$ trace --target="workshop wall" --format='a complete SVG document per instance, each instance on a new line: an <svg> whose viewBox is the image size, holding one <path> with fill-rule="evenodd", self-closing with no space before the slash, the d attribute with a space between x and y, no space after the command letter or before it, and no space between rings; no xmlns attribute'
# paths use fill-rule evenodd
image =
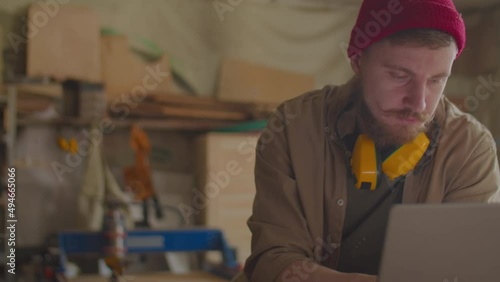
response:
<svg viewBox="0 0 500 282"><path fill-rule="evenodd" d="M491 131L495 139L498 149L500 144L500 112L497 110L500 106L500 6L494 9L484 9L475 11L465 15L464 18L467 25L467 45L462 55L453 67L453 74L449 81L445 92L448 96L453 97L460 102L459 107L473 115ZM499 157L500 157L500 152L497 152Z"/></svg>
<svg viewBox="0 0 500 282"><path fill-rule="evenodd" d="M129 38L140 37L154 41L170 55L172 67L179 71L193 87L199 95L211 95L215 90L218 70L222 59L227 55L266 65L316 76L318 87L327 83L342 83L351 75L350 67L343 52L349 39L350 30L354 24L357 7L348 6L341 9L299 8L276 3L272 4L258 3L254 1L242 1L240 5L223 13L214 8L215 1L197 0L188 1L182 0L161 1L157 0L144 2L127 0L74 0L60 2L90 6L98 12L102 27L111 27L129 36ZM9 32L13 27L14 15L21 15L26 6L35 1L23 0L7 0L0 3L0 10L6 18L2 20Z"/></svg>

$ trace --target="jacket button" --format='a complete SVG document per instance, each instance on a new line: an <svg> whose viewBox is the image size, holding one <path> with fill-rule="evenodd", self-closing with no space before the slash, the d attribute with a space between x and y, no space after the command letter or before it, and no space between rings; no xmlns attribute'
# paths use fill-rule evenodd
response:
<svg viewBox="0 0 500 282"><path fill-rule="evenodd" d="M338 207L339 206L343 206L344 204L344 200L343 199L339 199L337 202Z"/></svg>

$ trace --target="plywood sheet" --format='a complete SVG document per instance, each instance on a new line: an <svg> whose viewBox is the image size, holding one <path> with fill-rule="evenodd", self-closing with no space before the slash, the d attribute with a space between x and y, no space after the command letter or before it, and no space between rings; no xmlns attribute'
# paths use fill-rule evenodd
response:
<svg viewBox="0 0 500 282"><path fill-rule="evenodd" d="M198 140L198 159L200 167L198 172L201 180L199 187L209 199L206 209L202 210L204 223L211 227L222 229L229 244L237 249L237 261L243 265L251 250L251 233L246 224L252 212L252 206L255 195L254 170L255 162L255 147L259 133L209 133ZM209 254L207 258L211 260L218 260L217 254Z"/></svg>
<svg viewBox="0 0 500 282"><path fill-rule="evenodd" d="M124 36L103 36L101 39L101 53L103 72L102 76L104 80L106 94L108 100L115 100L118 102L122 101L121 96L123 94L129 95L129 99L135 104L144 100L149 92L163 92L168 91L171 78L168 57L162 56L159 61L150 63L144 62L140 57L133 54L130 50L128 39Z"/></svg>
<svg viewBox="0 0 500 282"><path fill-rule="evenodd" d="M38 77L45 76L52 77L58 80L74 79L92 82L101 82L100 43L100 23L97 13L89 7L70 5L58 5L51 11L40 4L32 4L28 12L29 30L27 56L27 75L31 77Z"/></svg>
<svg viewBox="0 0 500 282"><path fill-rule="evenodd" d="M223 63L220 74L217 97L221 100L228 101L254 102L269 103L279 103L314 89L315 82L314 77L307 75L256 64L234 59L226 59Z"/></svg>

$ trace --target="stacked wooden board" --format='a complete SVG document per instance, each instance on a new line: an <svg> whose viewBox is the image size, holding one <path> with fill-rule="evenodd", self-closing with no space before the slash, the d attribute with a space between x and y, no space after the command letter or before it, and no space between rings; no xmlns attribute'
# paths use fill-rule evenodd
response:
<svg viewBox="0 0 500 282"><path fill-rule="evenodd" d="M279 103L297 96L312 90L315 88L315 80L313 76L302 73L294 72L269 66L232 58L225 58L222 64L219 76L217 96L220 100L227 101L255 102L264 103Z"/></svg>
<svg viewBox="0 0 500 282"><path fill-rule="evenodd" d="M142 101L131 104L122 103L110 105L109 116L116 118L139 119L146 122L148 121L155 121L159 127L161 123L173 123L184 124L185 126L205 124L210 128L224 127L247 121L267 119L269 115L276 106L272 104L226 102L220 101L214 98L206 97L198 97L185 95L157 93L155 94L147 94ZM122 107L123 111L114 111Z"/></svg>

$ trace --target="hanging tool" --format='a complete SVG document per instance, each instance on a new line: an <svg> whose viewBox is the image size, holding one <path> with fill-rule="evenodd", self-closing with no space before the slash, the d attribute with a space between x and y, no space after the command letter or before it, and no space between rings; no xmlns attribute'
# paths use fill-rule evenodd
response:
<svg viewBox="0 0 500 282"><path fill-rule="evenodd" d="M154 190L149 159L152 149L149 139L144 131L138 126L134 124L131 128L131 146L135 153L135 162L133 166L124 168L125 184L131 188L135 195L136 199L143 202L143 220L138 226L149 227L148 218L148 207L147 203L150 198L153 202L157 218L162 218L163 216L161 208L156 194Z"/></svg>

